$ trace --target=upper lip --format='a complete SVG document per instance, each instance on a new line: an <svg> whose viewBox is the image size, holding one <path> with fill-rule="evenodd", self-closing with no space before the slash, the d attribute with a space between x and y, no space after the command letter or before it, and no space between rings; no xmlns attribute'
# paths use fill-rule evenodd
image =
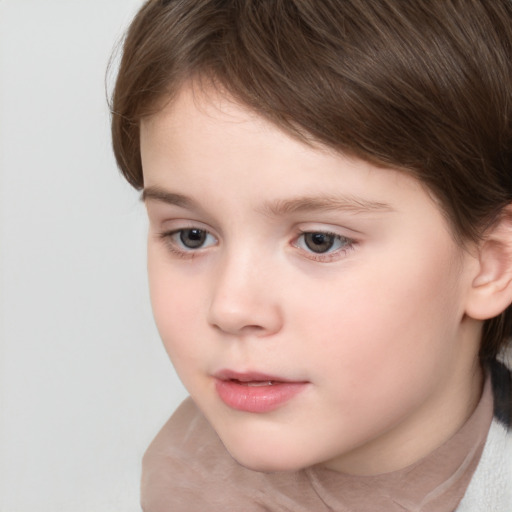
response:
<svg viewBox="0 0 512 512"><path fill-rule="evenodd" d="M256 371L244 371L242 372L228 369L224 369L215 373L214 377L220 380L235 380L241 382L261 382L265 381L284 382L305 382L301 381L264 373Z"/></svg>

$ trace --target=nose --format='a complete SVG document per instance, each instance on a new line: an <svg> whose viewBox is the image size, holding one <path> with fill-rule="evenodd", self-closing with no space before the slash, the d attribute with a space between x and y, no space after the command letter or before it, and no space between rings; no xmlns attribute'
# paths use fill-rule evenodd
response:
<svg viewBox="0 0 512 512"><path fill-rule="evenodd" d="M282 326L282 311L277 299L277 284L270 266L248 254L238 254L224 259L219 265L213 285L208 322L215 328L226 334L237 336L247 336L264 337L278 332Z"/></svg>

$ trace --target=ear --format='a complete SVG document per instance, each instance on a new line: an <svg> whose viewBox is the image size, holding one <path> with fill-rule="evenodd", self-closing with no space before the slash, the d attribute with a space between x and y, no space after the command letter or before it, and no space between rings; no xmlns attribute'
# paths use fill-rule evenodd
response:
<svg viewBox="0 0 512 512"><path fill-rule="evenodd" d="M477 246L478 256L477 254L478 263L466 306L466 313L469 317L479 320L484 320L492 318L503 312L512 302L512 203L502 210L498 219L486 232L482 240Z"/></svg>

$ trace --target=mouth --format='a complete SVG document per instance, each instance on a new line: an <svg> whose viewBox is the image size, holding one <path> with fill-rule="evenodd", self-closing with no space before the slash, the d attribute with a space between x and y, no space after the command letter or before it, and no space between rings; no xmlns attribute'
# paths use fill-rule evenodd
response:
<svg viewBox="0 0 512 512"><path fill-rule="evenodd" d="M275 384L279 382L275 381L250 381L246 382L242 381L234 381L239 383L240 385L244 385L249 387L253 387L270 386Z"/></svg>
<svg viewBox="0 0 512 512"><path fill-rule="evenodd" d="M216 391L220 399L229 407L239 411L255 413L263 413L272 411L286 404L307 387L308 381L295 381L280 377L254 372L236 372L229 370L223 370L214 375Z"/></svg>

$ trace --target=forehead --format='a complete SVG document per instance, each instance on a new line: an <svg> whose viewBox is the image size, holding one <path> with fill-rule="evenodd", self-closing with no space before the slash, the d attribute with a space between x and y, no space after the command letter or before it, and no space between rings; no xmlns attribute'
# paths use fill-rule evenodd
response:
<svg viewBox="0 0 512 512"><path fill-rule="evenodd" d="M192 160L231 158L237 157L245 164L238 167L241 174L248 165L247 159L251 154L258 153L260 157L252 162L252 168L262 167L261 163L265 158L267 166L273 160L282 163L301 159L301 167L310 167L317 170L320 160L334 160L340 157L340 153L320 143L307 143L284 131L218 88L204 88L189 82L176 95L154 114L142 119L140 130L141 156L143 161L145 174L152 174L153 166L149 165L159 156L177 161L186 157ZM359 168L367 172L374 171L371 164L342 155L344 161L357 163ZM214 168L207 163L205 167Z"/></svg>
<svg viewBox="0 0 512 512"><path fill-rule="evenodd" d="M342 154L324 146L307 144L290 135L217 89L202 89L189 85L181 89L177 95L155 114L143 120L141 127L141 154L144 172L145 198L163 198L169 192L176 197L181 195L200 203L209 198L215 198L217 203L239 200L242 205L250 204L256 209L281 213L304 209L304 204L318 204L320 209L344 209L376 211L410 209L419 194L438 213L438 208L419 181L399 170L377 167L365 161Z"/></svg>
<svg viewBox="0 0 512 512"><path fill-rule="evenodd" d="M254 135L268 130L271 124L258 114L236 100L219 86L205 86L199 81L189 81L182 86L173 97L167 100L160 101L160 106L155 113L142 119L141 124L141 151L144 151L145 143L150 136L153 144L160 139L164 139L166 146L171 139L174 143L183 138L188 138L188 142L197 141L197 133L207 134L222 131L227 134L235 134L241 129ZM288 137L285 133L275 128L274 139L280 135ZM322 149L329 151L326 147Z"/></svg>

